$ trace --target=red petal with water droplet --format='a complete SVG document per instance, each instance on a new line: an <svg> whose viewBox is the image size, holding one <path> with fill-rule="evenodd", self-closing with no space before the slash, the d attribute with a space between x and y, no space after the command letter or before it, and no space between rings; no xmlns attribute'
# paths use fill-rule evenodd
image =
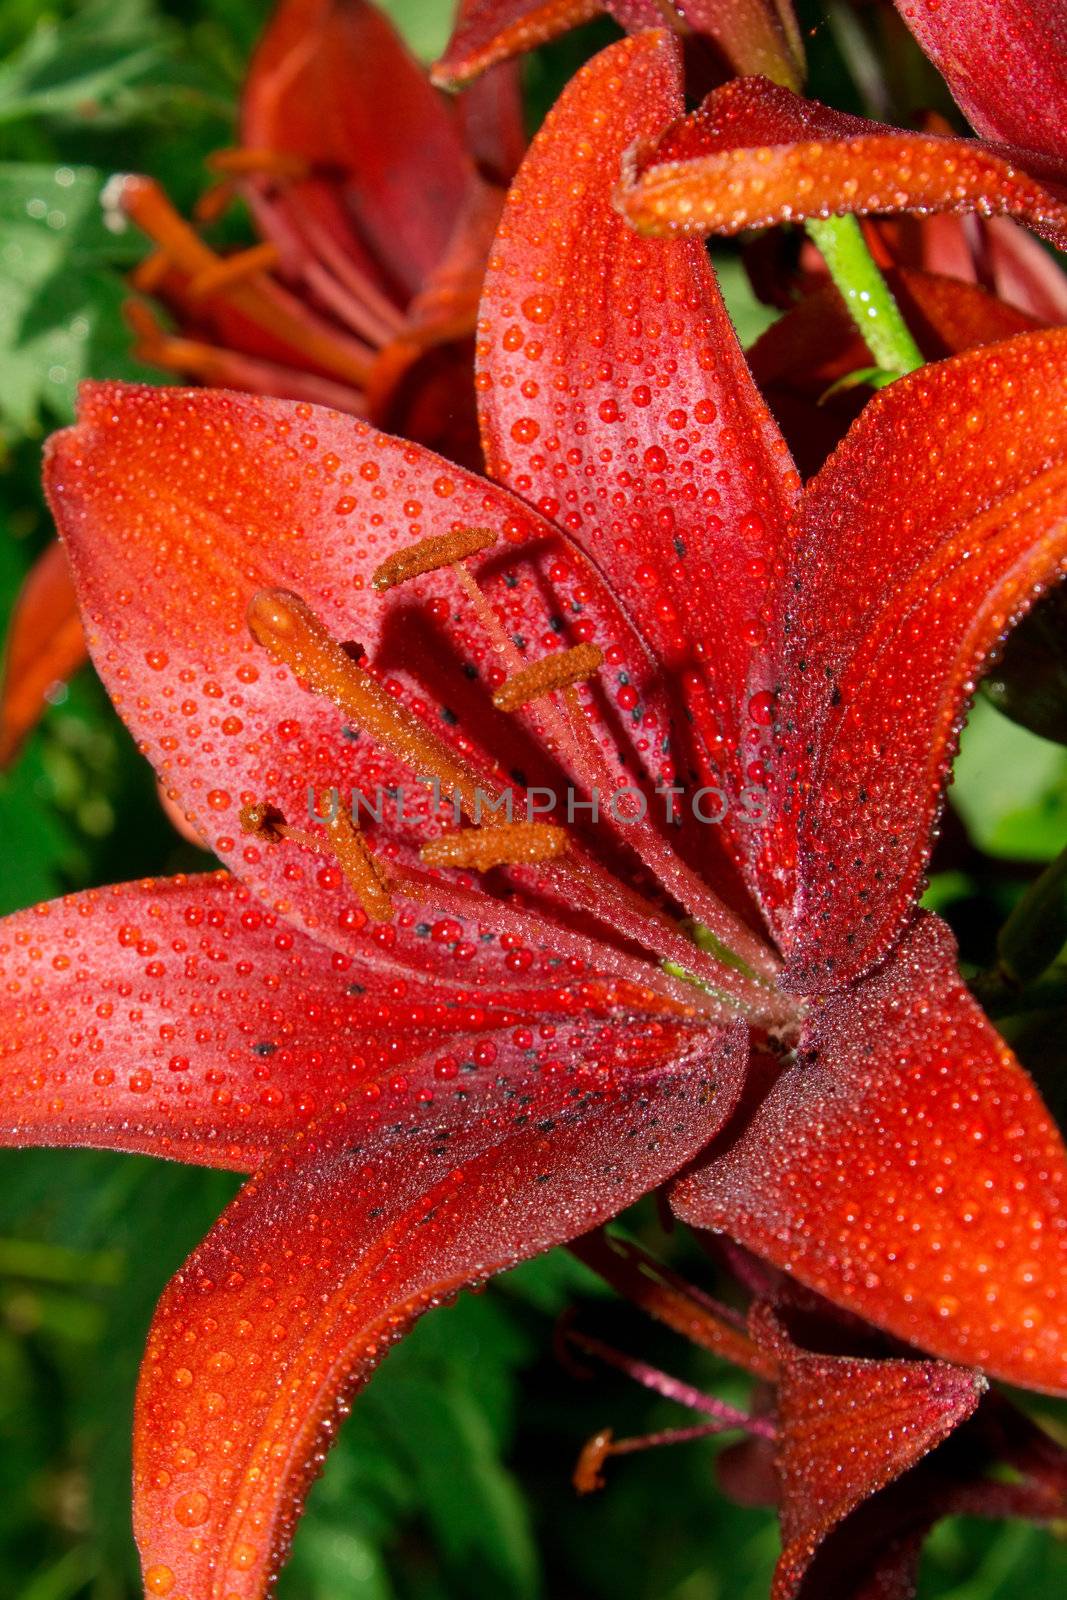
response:
<svg viewBox="0 0 1067 1600"><path fill-rule="evenodd" d="M679 54L670 36L659 32L624 41L599 55L570 83L535 140L509 196L486 279L479 361L484 441L490 472L560 521L606 573L639 629L681 688L706 748L694 756L735 794L760 778L746 776L744 740L760 734L745 708L766 686L762 653L770 566L798 484L786 447L753 383L699 242L640 240L612 207L622 155L634 141L652 137L681 107Z"/></svg>
<svg viewBox="0 0 1067 1600"><path fill-rule="evenodd" d="M388 1349L426 1309L475 1281L590 1229L677 1170L719 1125L744 1059L740 1039L733 1034L709 1040L685 1067L629 1077L579 1068L498 1087L375 1128L355 1118L324 1125L289 1147L245 1189L167 1289L150 1333L138 1397L135 1432L135 1526L150 1592L259 1600L284 1557L305 1490L352 1395Z"/></svg>
<svg viewBox="0 0 1067 1600"><path fill-rule="evenodd" d="M814 1007L794 1063L788 1067L728 1144L676 1187L673 1204L684 1220L727 1233L848 1310L933 1354L985 1369L1011 1382L1055 1392L1067 1391L1067 1156L1034 1087L957 977L953 940L939 919L923 915L889 961L859 985Z"/></svg>
<svg viewBox="0 0 1067 1600"><path fill-rule="evenodd" d="M803 99L762 77L735 80L714 91L697 111L673 127L641 154L639 169L624 182L618 201L636 227L651 233L727 233L827 214L968 211L1017 216L1062 248L1067 248L1067 163L1004 145L895 129Z"/></svg>
<svg viewBox="0 0 1067 1600"><path fill-rule="evenodd" d="M776 721L778 815L766 846L768 875L779 893L795 848L796 886L791 915L788 980L807 993L844 981L880 959L909 915L929 856L931 834L966 706L986 661L1041 589L1067 567L1067 333L1060 329L1024 335L930 366L890 386L872 399L838 450L805 491L781 602L783 640Z"/></svg>
<svg viewBox="0 0 1067 1600"><path fill-rule="evenodd" d="M947 81L957 101L978 133L1061 157L1067 113L1067 20L1060 0L1012 0L1010 7L1001 0L894 0L903 18Z"/></svg>
<svg viewBox="0 0 1067 1600"><path fill-rule="evenodd" d="M285 254L294 234L308 240L308 224L325 230L345 256L382 282L377 262L410 294L416 292L443 254L473 174L451 106L433 89L386 16L366 0L283 0L256 51L242 95L241 139L248 148L304 158L312 169L311 177L282 185L261 218Z"/></svg>
<svg viewBox="0 0 1067 1600"><path fill-rule="evenodd" d="M636 991L593 980L571 989L538 985L531 975L524 992L407 981L387 965L378 967L331 954L271 914L231 877L217 875L128 885L88 892L18 913L0 923L0 1030L3 1040L0 1144L92 1145L136 1150L205 1165L251 1170L285 1138L339 1101L402 1113L414 1102L500 1072L508 1053L532 1059L537 1024L546 1030L536 1044L542 1061L557 1057L556 1023L567 1028L567 1053L619 1063L664 1061L689 1046L690 1028L642 1005Z"/></svg>
<svg viewBox="0 0 1067 1600"><path fill-rule="evenodd" d="M231 877L216 875L118 886L39 906L0 922L0 963L5 1065L0 1111L0 1143L96 1144L251 1171L288 1134L340 1100L403 1111L413 1099L431 1099L455 1080L477 1086L480 1068L499 1074L508 1054L554 1062L560 1052L555 1023L567 1026L567 1056L645 1067L689 1049L693 1028L632 987L594 978L574 986L494 990L408 982L387 964L378 967L329 953L273 916ZM535 1050L531 1027L543 1027Z"/></svg>
<svg viewBox="0 0 1067 1600"><path fill-rule="evenodd" d="M292 825L307 826L308 792L337 785L347 806L353 786L382 808L381 832L411 854L441 822L415 775L364 735L354 736L333 704L307 691L253 643L246 624L247 602L263 586L298 591L340 640L361 642L382 678L453 749L488 761L562 793L559 771L519 718L494 710L490 698L501 659L452 572L442 570L380 594L370 586L373 570L396 547L462 526L491 527L502 536L498 547L473 563L508 635L521 641L526 660L589 638L608 653L589 707L605 748L633 774L659 775L672 715L659 671L588 560L514 497L407 442L391 439L350 418L304 405L205 391L156 390L104 385L84 391L80 424L53 440L46 472L51 498L80 592L91 650L116 704L160 774L210 846L280 910L325 942L437 971L448 958L462 983L506 981L507 951L472 934L435 947L403 919L391 930L368 925L338 873L299 846L273 845L240 834L239 807L268 800Z"/></svg>
<svg viewBox="0 0 1067 1600"><path fill-rule="evenodd" d="M61 545L54 543L47 547L27 576L17 598L8 629L0 698L0 768L9 764L45 709L48 691L56 684L66 682L88 657L69 566Z"/></svg>
<svg viewBox="0 0 1067 1600"><path fill-rule="evenodd" d="M807 1352L792 1344L774 1318L762 1308L755 1315L756 1328L771 1345L780 1362L775 1409L778 1428L777 1468L781 1491L782 1554L775 1575L772 1600L794 1600L818 1545L861 1503L905 1473L973 1413L987 1385L979 1373L942 1362L861 1359Z"/></svg>
<svg viewBox="0 0 1067 1600"><path fill-rule="evenodd" d="M546 42L602 13L604 7L600 0L461 0L453 32L445 51L432 70L432 81L447 87L460 87L493 65Z"/></svg>

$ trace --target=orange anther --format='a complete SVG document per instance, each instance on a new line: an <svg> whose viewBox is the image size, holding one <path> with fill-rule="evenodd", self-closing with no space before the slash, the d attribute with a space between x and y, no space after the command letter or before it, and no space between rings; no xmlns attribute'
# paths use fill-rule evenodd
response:
<svg viewBox="0 0 1067 1600"><path fill-rule="evenodd" d="M599 668L603 660L603 653L596 645L584 643L570 649L540 659L514 673L494 692L493 700L498 709L510 712L553 691L569 687L587 678Z"/></svg>
<svg viewBox="0 0 1067 1600"><path fill-rule="evenodd" d="M472 868L480 872L502 865L534 864L560 858L568 850L568 837L564 828L548 823L521 822L467 829L443 835L424 844L420 850L421 859L431 866Z"/></svg>
<svg viewBox="0 0 1067 1600"><path fill-rule="evenodd" d="M443 792L458 796L467 815L475 815L480 793L475 775L468 766L413 713L387 692L368 670L359 665L299 596L284 590L262 590L253 597L248 609L248 624L253 637L276 660L288 666L312 691L332 700L354 724L395 755L424 782L438 781Z"/></svg>
<svg viewBox="0 0 1067 1600"><path fill-rule="evenodd" d="M331 843L346 880L355 893L368 916L374 921L387 922L393 918L393 906L381 866L344 808L339 803L336 811L326 824Z"/></svg>
<svg viewBox="0 0 1067 1600"><path fill-rule="evenodd" d="M494 545L498 538L497 532L486 528L464 527L442 535L430 536L398 550L384 560L375 570L371 581L377 590L385 590L415 577L456 563Z"/></svg>

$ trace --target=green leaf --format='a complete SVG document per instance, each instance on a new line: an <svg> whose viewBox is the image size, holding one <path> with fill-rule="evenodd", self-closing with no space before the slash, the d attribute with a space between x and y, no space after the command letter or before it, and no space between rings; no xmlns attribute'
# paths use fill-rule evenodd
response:
<svg viewBox="0 0 1067 1600"><path fill-rule="evenodd" d="M1008 720L982 699L971 710L954 769L950 798L975 845L989 855L1014 860L1048 861L1060 852L1067 837L1067 751Z"/></svg>
<svg viewBox="0 0 1067 1600"><path fill-rule="evenodd" d="M0 123L32 116L71 117L94 120L119 110L123 93L157 75L171 48L171 36L138 0L99 0L71 19L43 20L0 68Z"/></svg>
<svg viewBox="0 0 1067 1600"><path fill-rule="evenodd" d="M522 1496L497 1455L489 1409L459 1380L440 1382L431 1371L424 1374L413 1371L389 1385L390 1402L415 1481L441 1552L452 1567L466 1575L465 1589L472 1594L503 1592L517 1600L537 1593L537 1561Z"/></svg>
<svg viewBox="0 0 1067 1600"><path fill-rule="evenodd" d="M120 311L128 292L117 267L137 259L144 246L132 233L109 232L102 207L104 176L93 169L58 165L0 163L0 359L4 375L0 391L0 418L19 433L33 430L45 412L65 421L71 417L76 386L85 376L143 378L157 375L128 356L130 338Z"/></svg>

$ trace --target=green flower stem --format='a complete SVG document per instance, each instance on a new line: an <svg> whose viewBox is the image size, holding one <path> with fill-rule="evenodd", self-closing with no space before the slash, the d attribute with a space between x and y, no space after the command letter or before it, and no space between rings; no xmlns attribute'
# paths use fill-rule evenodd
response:
<svg viewBox="0 0 1067 1600"><path fill-rule="evenodd" d="M886 373L899 376L923 366L924 360L882 275L874 261L855 215L809 220L806 224L808 234L822 255L832 279L842 295L875 361Z"/></svg>

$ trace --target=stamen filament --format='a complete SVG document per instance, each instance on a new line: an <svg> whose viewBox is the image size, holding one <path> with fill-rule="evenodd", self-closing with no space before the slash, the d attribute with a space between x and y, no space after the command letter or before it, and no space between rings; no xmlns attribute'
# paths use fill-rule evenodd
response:
<svg viewBox="0 0 1067 1600"><path fill-rule="evenodd" d="M580 905L659 956L663 968L670 976L695 979L701 990L727 1008L727 1015L741 1016L755 1024L774 1026L788 1022L794 1015L795 1003L791 997L781 996L700 952L668 914L586 858L573 857L558 870L560 891L573 899L581 893Z"/></svg>
<svg viewBox="0 0 1067 1600"><path fill-rule="evenodd" d="M750 979L766 987L780 965L771 951L709 888L661 836L655 826L645 819L640 824L640 848L642 856L667 891L718 938L723 960ZM603 784L611 794L615 788L603 752L573 689L567 689L562 697L568 713L568 719L585 764L588 784L593 788Z"/></svg>
<svg viewBox="0 0 1067 1600"><path fill-rule="evenodd" d="M212 385L302 400L358 415L364 414L366 410L362 392L334 380L252 357L221 347L169 334L159 323L147 305L131 300L122 307L126 319L137 340L134 353L142 360Z"/></svg>
<svg viewBox="0 0 1067 1600"><path fill-rule="evenodd" d="M296 302L277 284L266 280L262 283L241 282L227 286L227 297L234 307L260 326L300 351L304 351L318 364L362 386L369 376L372 351L324 323ZM127 177L122 185L121 202L124 212L167 253L175 267L192 279L216 267L221 259L171 205L159 185L152 180L139 177Z"/></svg>
<svg viewBox="0 0 1067 1600"><path fill-rule="evenodd" d="M569 1251L632 1303L689 1340L761 1378L774 1379L778 1366L771 1352L756 1345L730 1309L715 1302L630 1241L600 1229L571 1243Z"/></svg>
<svg viewBox="0 0 1067 1600"><path fill-rule="evenodd" d="M750 1415L637 1358L626 1355L601 1340L567 1327L563 1333L564 1339L579 1349L669 1400L714 1419L719 1430L738 1429L767 1438L777 1437L774 1425L767 1418Z"/></svg>
<svg viewBox="0 0 1067 1600"><path fill-rule="evenodd" d="M269 241L219 259L193 276L188 283L187 292L193 299L205 298L276 268L280 258L278 248Z"/></svg>
<svg viewBox="0 0 1067 1600"><path fill-rule="evenodd" d="M513 899L501 900L453 881L439 879L410 868L391 875L394 894L407 896L418 905L433 904L441 914L472 921L489 930L511 933L531 945L545 943L558 957L575 956L595 968L604 955L593 941L556 920L550 913L518 903ZM661 996L670 1003L673 1013L683 1019L700 1017L707 1022L732 1021L732 1013L713 1003L704 993L687 988L641 957L611 950L612 976L638 990Z"/></svg>
<svg viewBox="0 0 1067 1600"><path fill-rule="evenodd" d="M616 1440L612 1429L606 1427L591 1437L581 1451L572 1475L572 1483L577 1492L584 1495L602 1490L607 1485L602 1469L610 1456L633 1454L653 1448L696 1441L722 1433L727 1425L717 1420L685 1428L662 1430L653 1433Z"/></svg>
<svg viewBox="0 0 1067 1600"><path fill-rule="evenodd" d="M292 153L244 147L216 151L209 155L205 163L209 170L230 175L255 175L293 180L305 178L309 175L310 169L307 160Z"/></svg>

